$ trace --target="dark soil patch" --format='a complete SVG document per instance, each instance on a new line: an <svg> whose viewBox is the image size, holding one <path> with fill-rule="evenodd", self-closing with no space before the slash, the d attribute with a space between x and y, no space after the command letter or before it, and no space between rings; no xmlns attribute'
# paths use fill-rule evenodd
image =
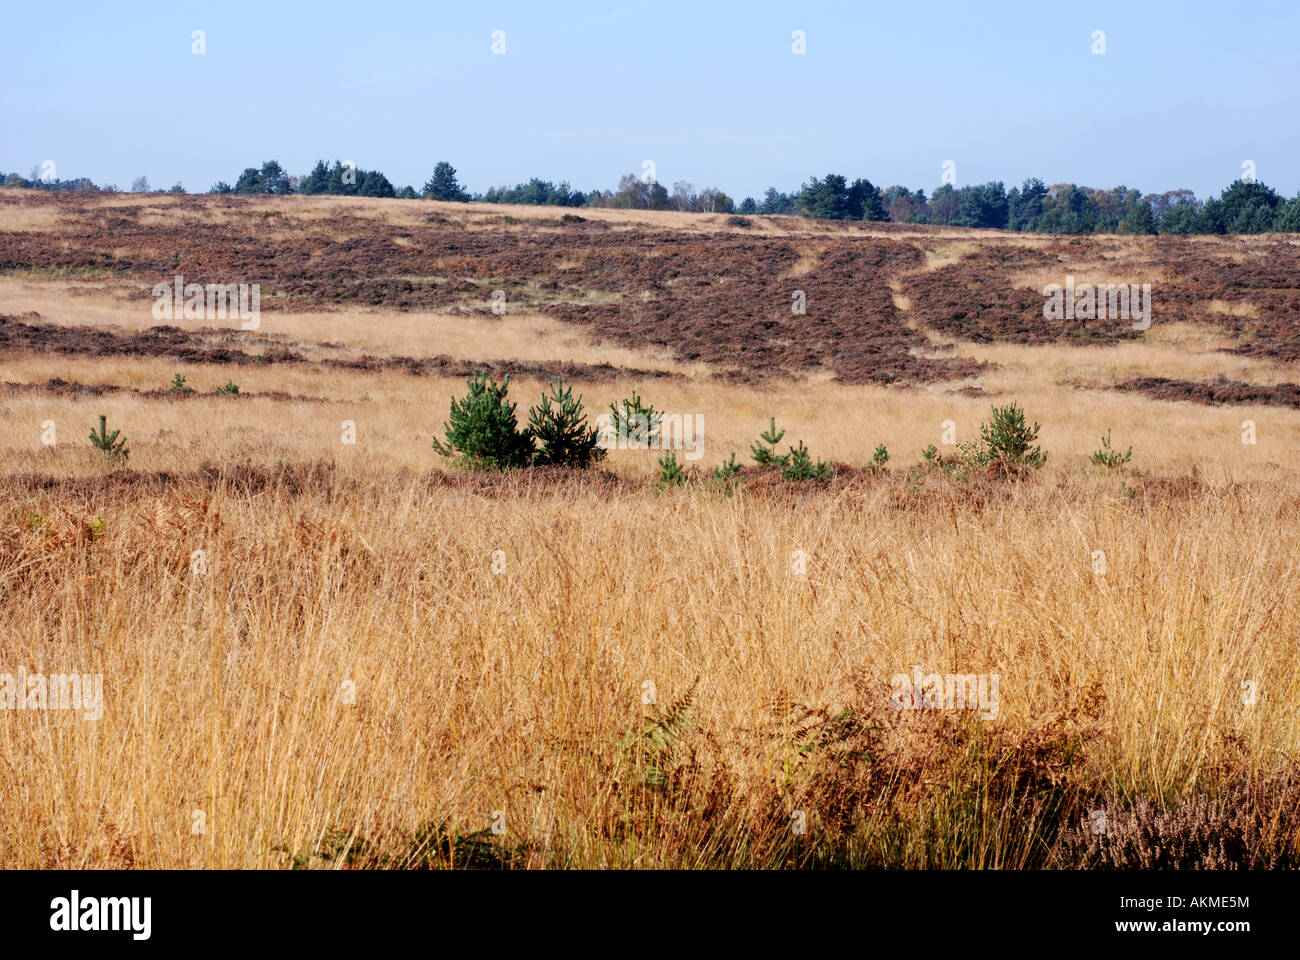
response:
<svg viewBox="0 0 1300 960"><path fill-rule="evenodd" d="M56 377L42 383L15 383L6 381L0 384L0 389L9 394L26 395L40 395L67 398L97 397L112 394L124 394L176 401L189 400L219 396L224 400L238 401L256 398L280 401L315 403L329 402L324 398L300 396L277 391L243 392L235 394L220 394L216 391L203 392L196 390L183 392L162 388L151 390L142 390L110 384L84 384L66 381Z"/></svg>
<svg viewBox="0 0 1300 960"><path fill-rule="evenodd" d="M678 378L680 374L646 369L618 367L608 363L588 364L573 362L529 362L509 360L462 360L443 355L419 358L405 356L309 359L299 351L278 345L263 335L209 328L187 331L165 325L134 333L100 327L70 327L0 316L0 354L40 350L62 355L169 357L188 364L241 365L288 363L369 372L397 369L415 376L445 376L468 377L480 369L499 377L508 374L549 380L560 376L569 381L599 383L625 378L646 379ZM82 392L103 392L117 388L68 385Z"/></svg>
<svg viewBox="0 0 1300 960"><path fill-rule="evenodd" d="M1273 385L1258 385L1220 377L1212 380L1194 381L1154 377L1132 379L1118 385L1117 389L1139 392L1155 399L1174 401L1183 400L1209 405L1230 404L1256 404L1300 408L1300 384L1288 383Z"/></svg>

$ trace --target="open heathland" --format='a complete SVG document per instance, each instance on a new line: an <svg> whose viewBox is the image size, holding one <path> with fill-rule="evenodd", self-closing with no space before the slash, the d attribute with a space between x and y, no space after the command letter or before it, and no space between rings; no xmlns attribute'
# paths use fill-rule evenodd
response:
<svg viewBox="0 0 1300 960"><path fill-rule="evenodd" d="M102 676L99 707L0 709L0 865L12 867L1295 867L1300 860L1300 385L1300 240L1296 236L1068 237L918 226L584 208L578 223L552 208L346 198L119 195L0 190L0 708L6 676ZM675 450L680 483L655 449L615 448L589 468L464 469L431 447L478 370L508 381L520 424L558 375L594 418L636 392L657 410L702 424L698 446ZM1044 287L1069 284L1151 284L1149 326L1122 319L1046 319ZM156 316L157 284L260 284L258 317ZM1011 403L1041 430L1013 463L987 425ZM785 431L774 451L804 450L808 472L756 464L750 451L766 430ZM929 676L971 681L969 703L912 690Z"/></svg>

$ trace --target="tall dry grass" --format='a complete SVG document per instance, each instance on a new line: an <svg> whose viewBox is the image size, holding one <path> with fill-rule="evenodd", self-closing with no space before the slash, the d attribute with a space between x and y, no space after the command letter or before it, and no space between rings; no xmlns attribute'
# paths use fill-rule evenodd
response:
<svg viewBox="0 0 1300 960"><path fill-rule="evenodd" d="M117 476L38 487L7 483L0 576L0 662L34 671L103 673L106 709L98 722L65 711L0 711L1 863L11 866L340 866L339 849L383 863L470 861L523 866L756 866L819 863L1010 867L1045 863L1092 805L1183 798L1292 771L1300 740L1294 628L1299 608L1294 488L1150 484L1128 500L1104 480L953 490L945 480L863 479L811 494L761 486L732 498L697 488L657 495L636 481L577 475L476 478L362 474L321 466L311 470L232 470L171 479ZM1000 675L998 716L892 709L890 679L918 665L928 672ZM1294 837L1285 812L1261 802L1260 815ZM655 726L691 691L675 729ZM1092 551L1106 552L1106 574L1093 573ZM791 564L795 549L807 554L803 576ZM1243 704L1247 679L1260 696Z"/></svg>

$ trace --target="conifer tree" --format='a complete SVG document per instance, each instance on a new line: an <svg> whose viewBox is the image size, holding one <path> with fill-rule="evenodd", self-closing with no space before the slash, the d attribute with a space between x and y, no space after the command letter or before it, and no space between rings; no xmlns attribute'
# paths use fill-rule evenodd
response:
<svg viewBox="0 0 1300 960"><path fill-rule="evenodd" d="M507 399L509 375L499 385L484 372L478 371L467 382L469 392L463 399L451 399L449 421L444 423L446 443L442 443L434 436L432 446L442 456L453 458L459 465L477 468L506 469L526 466L532 458L533 449L531 435L518 429L514 403Z"/></svg>
<svg viewBox="0 0 1300 960"><path fill-rule="evenodd" d="M571 388L565 388L560 377L550 384L550 392L543 396L540 404L530 409L529 432L538 446L533 460L535 464L568 465L584 468L603 458L607 452L599 446L597 432L587 426L580 395L574 400Z"/></svg>

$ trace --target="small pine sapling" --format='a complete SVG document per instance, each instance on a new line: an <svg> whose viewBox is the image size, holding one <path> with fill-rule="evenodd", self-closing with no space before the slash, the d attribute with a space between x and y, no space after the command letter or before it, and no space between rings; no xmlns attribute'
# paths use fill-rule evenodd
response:
<svg viewBox="0 0 1300 960"><path fill-rule="evenodd" d="M657 447L663 417L663 413L644 403L638 392L634 391L630 397L609 405L610 417L607 428L608 435L618 439L619 448L632 449L652 449Z"/></svg>
<svg viewBox="0 0 1300 960"><path fill-rule="evenodd" d="M550 393L543 396L540 404L530 409L528 430L537 445L533 463L545 465L564 465L585 468L605 457L606 451L600 446L597 432L587 426L581 395L574 399L570 388L563 387L562 378L557 378L550 386Z"/></svg>
<svg viewBox="0 0 1300 960"><path fill-rule="evenodd" d="M790 481L822 481L830 478L834 471L834 467L829 463L819 459L814 462L803 442L801 440L798 447L792 447L788 456L788 462L782 470L783 478Z"/></svg>
<svg viewBox="0 0 1300 960"><path fill-rule="evenodd" d="M1132 445L1121 455L1116 449L1112 449L1111 442L1111 431L1108 427L1107 434L1101 437L1102 449L1093 452L1090 458L1091 462L1109 469L1118 469L1126 466L1132 458Z"/></svg>
<svg viewBox="0 0 1300 960"><path fill-rule="evenodd" d="M656 486L661 489L672 486L679 486L685 483L686 475L681 466L678 462L674 451L670 451L663 456L657 459L660 470L660 475Z"/></svg>
<svg viewBox="0 0 1300 960"><path fill-rule="evenodd" d="M728 460L719 465L714 467L712 471L712 477L715 481L730 482L736 479L739 474L740 466L735 459L735 454L733 451Z"/></svg>
<svg viewBox="0 0 1300 960"><path fill-rule="evenodd" d="M790 454L776 455L776 446L784 436L785 430L777 431L774 417L771 417L768 431L761 434L758 441L751 445L751 457L761 468L785 468L790 459Z"/></svg>
<svg viewBox="0 0 1300 960"><path fill-rule="evenodd" d="M728 460L719 465L713 467L710 479L710 483L721 490L725 495L730 496L739 486L740 465L736 461L734 451Z"/></svg>
<svg viewBox="0 0 1300 960"><path fill-rule="evenodd" d="M129 456L129 450L126 446L125 437L120 437L120 429L116 430L109 434L106 427L106 416L101 414L99 418L99 430L97 434L93 427L90 436L91 442L110 463L120 463L126 461Z"/></svg>

